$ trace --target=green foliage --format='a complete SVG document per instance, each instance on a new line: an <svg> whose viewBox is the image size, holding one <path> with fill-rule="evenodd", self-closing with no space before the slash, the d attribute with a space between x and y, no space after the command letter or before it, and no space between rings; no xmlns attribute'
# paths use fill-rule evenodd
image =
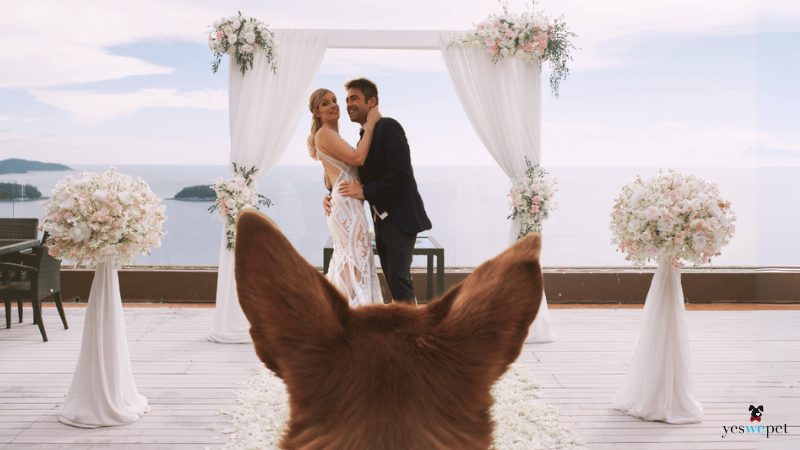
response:
<svg viewBox="0 0 800 450"><path fill-rule="evenodd" d="M563 20L563 15L554 20L554 24L551 30L553 35L548 41L546 54L552 72L550 78L550 85L553 95L558 99L559 93L560 82L568 77L569 71L566 62L574 60L570 54L570 50L578 48L571 42L570 38L577 37L577 34L568 30L566 23Z"/></svg>

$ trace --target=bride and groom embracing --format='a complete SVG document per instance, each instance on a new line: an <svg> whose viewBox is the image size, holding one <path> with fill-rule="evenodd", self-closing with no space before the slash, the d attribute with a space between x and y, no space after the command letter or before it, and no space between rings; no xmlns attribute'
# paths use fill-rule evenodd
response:
<svg viewBox="0 0 800 450"><path fill-rule="evenodd" d="M402 126L395 119L381 117L378 107L378 92L376 84L364 77L345 82L347 112L351 121L361 124L360 140L354 149L338 133L339 105L335 94L327 89L318 89L310 96L309 107L313 117L308 144L310 156L324 165L326 186L331 192L323 201L328 227L333 237L333 253L327 278L346 295L352 307L383 302L376 274L368 222L363 205L364 200L368 200L374 225L376 246L383 271L394 301L416 304L410 270L417 233L432 228L418 191L411 164L409 145Z"/></svg>

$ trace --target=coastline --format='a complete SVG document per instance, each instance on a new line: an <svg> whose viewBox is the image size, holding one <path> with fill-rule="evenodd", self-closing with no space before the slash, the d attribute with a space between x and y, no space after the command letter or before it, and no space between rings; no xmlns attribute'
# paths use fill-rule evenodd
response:
<svg viewBox="0 0 800 450"><path fill-rule="evenodd" d="M0 199L0 203L24 202L37 202L49 199L51 197L43 197L45 196L33 199L27 198L26 199L20 198L11 199L9 198L4 198Z"/></svg>

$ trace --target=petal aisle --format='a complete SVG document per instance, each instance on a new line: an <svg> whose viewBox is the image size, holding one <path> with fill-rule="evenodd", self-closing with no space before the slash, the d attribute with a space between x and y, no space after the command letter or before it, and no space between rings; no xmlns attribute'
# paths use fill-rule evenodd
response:
<svg viewBox="0 0 800 450"><path fill-rule="evenodd" d="M555 408L542 400L541 385L524 365L515 363L491 390L496 402L491 413L496 423L492 450L530 450L561 449L565 450L585 448L582 439L568 428L560 424L558 413ZM288 398L283 382L264 366L257 366L255 376L245 383L246 388L236 392L241 406L232 410L221 410L220 415L231 416L231 427L224 430L231 437L224 450L242 450L256 448L275 449L285 429L285 425L289 417Z"/></svg>

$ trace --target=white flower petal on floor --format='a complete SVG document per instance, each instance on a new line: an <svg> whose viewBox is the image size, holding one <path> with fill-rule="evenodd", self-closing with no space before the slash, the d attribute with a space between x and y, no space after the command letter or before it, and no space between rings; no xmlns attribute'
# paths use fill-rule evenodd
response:
<svg viewBox="0 0 800 450"><path fill-rule="evenodd" d="M584 443L574 432L560 424L558 413L555 408L542 400L541 384L534 378L530 370L521 364L512 364L507 372L493 387L492 394L496 400L491 413L496 423L492 450L566 450L582 448ZM256 375L245 384L246 389L239 390L236 395L241 404L237 409L220 411L220 415L231 416L231 426L222 432L232 435L224 450L242 450L256 448L274 448L285 431L285 425L289 418L288 397L283 382L264 366L256 368Z"/></svg>

